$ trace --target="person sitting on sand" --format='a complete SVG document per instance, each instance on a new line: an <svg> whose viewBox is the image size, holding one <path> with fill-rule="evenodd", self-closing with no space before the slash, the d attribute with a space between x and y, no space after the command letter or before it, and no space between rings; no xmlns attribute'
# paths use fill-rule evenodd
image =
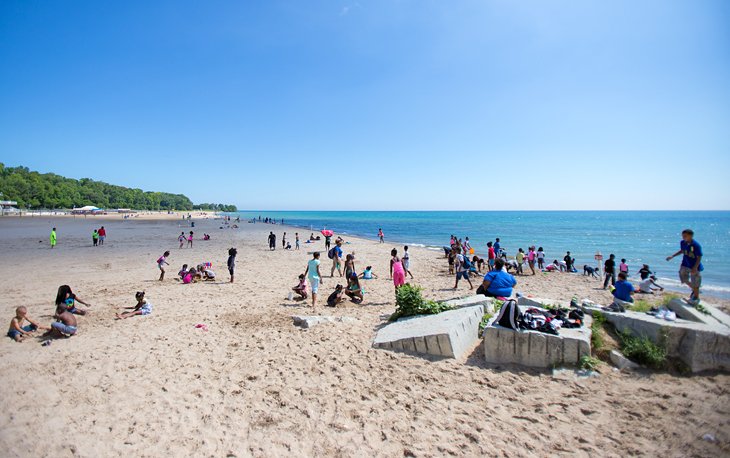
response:
<svg viewBox="0 0 730 458"><path fill-rule="evenodd" d="M377 275L372 272L372 266L367 266L365 270L359 276L359 278L361 278L365 280L370 280L374 278L377 279Z"/></svg>
<svg viewBox="0 0 730 458"><path fill-rule="evenodd" d="M624 271L618 274L618 280L614 286L613 292L613 296L620 301L632 303L634 302L632 295L635 291L633 286L627 279L627 275Z"/></svg>
<svg viewBox="0 0 730 458"><path fill-rule="evenodd" d="M656 283L657 277L652 274L648 279L642 280L639 284L639 289L637 292L644 294L654 294L654 286L660 291L664 291L663 287Z"/></svg>
<svg viewBox="0 0 730 458"><path fill-rule="evenodd" d="M364 291L361 286L359 282L358 276L354 271L348 278L348 285L345 293L353 302L360 303L364 300Z"/></svg>
<svg viewBox="0 0 730 458"><path fill-rule="evenodd" d="M65 338L73 336L77 333L77 321L74 315L64 306L59 306L56 310L54 317L57 321L51 324L51 329L43 335L44 337L57 338Z"/></svg>
<svg viewBox="0 0 730 458"><path fill-rule="evenodd" d="M214 281L216 276L214 271L211 270L207 265L203 264L201 265L200 265L198 270L201 274L204 281Z"/></svg>
<svg viewBox="0 0 730 458"><path fill-rule="evenodd" d="M17 342L21 342L25 337L29 336L38 329L49 330L52 328L40 325L37 323L27 315L27 308L23 306L18 306L15 311L16 315L12 318L7 335L9 337ZM27 325L23 325L26 320L29 324Z"/></svg>
<svg viewBox="0 0 730 458"><path fill-rule="evenodd" d="M147 315L151 314L152 310L152 306L145 298L145 291L135 293L135 297L137 301L136 305L132 307L126 307L126 309L131 309L131 311L122 313L122 314L117 313L116 316L117 319L123 319L138 315Z"/></svg>
<svg viewBox="0 0 730 458"><path fill-rule="evenodd" d="M76 308L76 302L77 302L91 308L91 304L85 302L76 296L68 285L63 285L58 288L57 295L55 302L56 307L64 306L71 314L85 315L89 312Z"/></svg>
<svg viewBox="0 0 730 458"><path fill-rule="evenodd" d="M183 264L183 265L179 272L178 271L178 276L179 276L181 280L188 274L188 264Z"/></svg>
<svg viewBox="0 0 730 458"><path fill-rule="evenodd" d="M333 292L329 296L327 300L327 306L332 307L336 307L340 303L344 301L344 289L342 285L338 284Z"/></svg>
<svg viewBox="0 0 730 458"><path fill-rule="evenodd" d="M299 278L299 282L297 286L293 287L292 289L295 293L299 295L302 300L306 299L308 297L307 288L306 277L304 274L300 274L298 278Z"/></svg>
<svg viewBox="0 0 730 458"><path fill-rule="evenodd" d="M500 257L495 262L494 270L487 273L484 277L483 282L477 290L477 294L482 294L489 297L502 297L507 298L511 296L513 291L513 288L517 283L516 279L510 274L503 270L504 262Z"/></svg>

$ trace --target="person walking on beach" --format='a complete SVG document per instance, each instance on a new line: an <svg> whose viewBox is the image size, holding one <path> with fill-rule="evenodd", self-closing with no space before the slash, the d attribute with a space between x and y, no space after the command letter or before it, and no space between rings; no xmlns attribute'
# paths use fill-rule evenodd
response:
<svg viewBox="0 0 730 458"><path fill-rule="evenodd" d="M229 256L227 261L227 265L230 276L230 283L234 283L235 261L235 260L237 253L237 249L235 248L230 248L228 252Z"/></svg>
<svg viewBox="0 0 730 458"><path fill-rule="evenodd" d="M325 235L325 249L329 252L331 245L331 239L332 235ZM312 240L311 237L310 240Z"/></svg>
<svg viewBox="0 0 730 458"><path fill-rule="evenodd" d="M194 235L193 231L191 231L189 232L188 241L188 246L189 248L193 248L193 239Z"/></svg>
<svg viewBox="0 0 730 458"><path fill-rule="evenodd" d="M183 231L178 238L179 243L179 247L181 250L184 246L186 241L186 237Z"/></svg>
<svg viewBox="0 0 730 458"><path fill-rule="evenodd" d="M680 281L690 287L692 291L688 303L694 306L700 303L701 272L705 269L701 262L703 254L701 246L694 238L694 232L690 229L685 229L682 233L682 239L680 242L680 250L665 259L669 261L680 254L684 255L683 256L679 272Z"/></svg>
<svg viewBox="0 0 730 458"><path fill-rule="evenodd" d="M99 239L99 245L104 245L104 243L106 236L106 231L104 227L102 225L98 231Z"/></svg>
<svg viewBox="0 0 730 458"><path fill-rule="evenodd" d="M272 230L268 237L269 248L271 252L272 251L276 249L276 237Z"/></svg>
<svg viewBox="0 0 730 458"><path fill-rule="evenodd" d="M98 246L99 237L98 230L94 229L92 233L92 242L93 246Z"/></svg>
<svg viewBox="0 0 730 458"><path fill-rule="evenodd" d="M384 234L381 227L378 231L379 243L383 244L384 242Z"/></svg>
<svg viewBox="0 0 730 458"><path fill-rule="evenodd" d="M295 233L295 250L299 250L300 248L300 241L298 233L299 232Z"/></svg>
<svg viewBox="0 0 730 458"><path fill-rule="evenodd" d="M328 251L328 256L331 260L332 258L331 277L335 276L334 275L334 271L337 270L341 278L343 275L340 261L342 257L343 252L341 248L342 241L337 240L335 246Z"/></svg>
<svg viewBox="0 0 730 458"><path fill-rule="evenodd" d="M405 267L402 260L397 255L397 249L391 249L391 255L390 266L389 271L395 287L396 293L399 288L405 284Z"/></svg>
<svg viewBox="0 0 730 458"><path fill-rule="evenodd" d="M166 259L169 257L170 253L169 251L165 251L163 255L157 260L157 264L160 271L160 276L159 281L163 281L165 273L165 269L164 266L169 264Z"/></svg>
<svg viewBox="0 0 730 458"><path fill-rule="evenodd" d="M57 240L56 228L54 226L50 234L50 241L51 249L52 249L56 246Z"/></svg>
<svg viewBox="0 0 730 458"><path fill-rule="evenodd" d="M282 238L282 248L285 249L286 247L286 232L284 232Z"/></svg>
<svg viewBox="0 0 730 458"><path fill-rule="evenodd" d="M320 272L320 252L314 252L313 257L308 263L305 273L308 277L309 282L311 287L312 295L312 306L314 311L316 312L316 303L318 292L319 287L322 283L322 276Z"/></svg>
<svg viewBox="0 0 730 458"><path fill-rule="evenodd" d="M408 246L404 246L404 252L403 257L402 259L404 268L407 275L411 275L410 276L412 280L414 278L410 270L410 256L408 250Z"/></svg>
<svg viewBox="0 0 730 458"><path fill-rule="evenodd" d="M458 283L461 278L467 280L470 286L470 290L473 290L473 285L470 279L469 272L470 264L468 256L461 253L461 249L457 247L456 250L456 257L455 261L456 265L456 280L455 284L454 289L458 289Z"/></svg>
<svg viewBox="0 0 730 458"><path fill-rule="evenodd" d="M610 280L611 285L615 286L616 280L616 270L615 255L611 253L609 257L604 263L604 273L605 277L603 287L604 291L607 287Z"/></svg>

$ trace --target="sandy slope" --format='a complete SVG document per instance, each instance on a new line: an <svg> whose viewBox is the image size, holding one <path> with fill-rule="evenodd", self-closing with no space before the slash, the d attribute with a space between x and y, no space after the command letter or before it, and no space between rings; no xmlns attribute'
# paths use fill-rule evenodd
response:
<svg viewBox="0 0 730 458"><path fill-rule="evenodd" d="M463 361L431 361L370 348L373 332L393 309L393 290L386 271L391 245L353 239L345 251L355 251L359 268L371 263L382 279L368 282L366 306L349 305L323 313L357 317L357 324L327 324L303 332L292 326L290 315L311 312L285 297L309 258L306 244L300 252L268 251L264 242L269 230L287 231L293 242L294 229L258 224L220 230L218 221L198 221L195 233L211 232L213 241L196 241L195 249L177 249L180 221L107 221L108 245L96 249L89 246L94 223L80 218L63 220L33 219L0 219L2 302L0 313L9 321L17 304L28 305L31 316L50 322L56 288L65 282L93 306L91 316L81 318L79 335L43 348L34 338L18 345L5 337L0 343L0 392L7 405L0 417L0 448L5 456L222 456L339 455L343 456L542 455L622 455L717 456L730 454L730 376L725 374L679 377L663 374L620 374L603 365L600 378L580 379L512 368L485 368L479 347ZM520 278L520 292L566 300L574 294L606 302L607 296L595 282L575 275L553 274ZM428 297L443 299L467 295L466 284L456 293L440 253L413 248L413 270ZM214 284L181 285L172 278L181 264L211 261L222 282ZM112 319L118 307L134 304L134 292L143 288L154 307L153 315L117 322ZM228 285L224 264L229 246L239 247L237 284ZM169 279L159 284L154 260L167 248L172 251ZM59 248L50 251L46 236L51 225L59 226ZM700 439L706 433L716 436L717 444ZM325 280L324 291L333 288L337 280ZM208 332L193 327L198 323L208 324Z"/></svg>

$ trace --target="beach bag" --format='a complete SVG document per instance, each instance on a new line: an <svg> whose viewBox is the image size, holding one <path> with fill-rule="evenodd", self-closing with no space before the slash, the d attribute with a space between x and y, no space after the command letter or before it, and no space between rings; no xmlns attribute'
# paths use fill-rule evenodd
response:
<svg viewBox="0 0 730 458"><path fill-rule="evenodd" d="M508 299L502 306L497 317L494 322L494 323L506 328L517 330L519 330L520 313L517 301L513 299Z"/></svg>
<svg viewBox="0 0 730 458"><path fill-rule="evenodd" d="M335 246L328 251L328 258L330 259L334 259L335 255Z"/></svg>

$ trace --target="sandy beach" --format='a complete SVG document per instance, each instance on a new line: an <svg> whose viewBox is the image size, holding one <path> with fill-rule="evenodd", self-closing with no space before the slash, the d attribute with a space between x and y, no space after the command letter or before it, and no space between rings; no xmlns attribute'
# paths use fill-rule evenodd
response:
<svg viewBox="0 0 730 458"><path fill-rule="evenodd" d="M196 216L194 248L178 249L177 235L192 228L176 214L174 218L27 217L0 218L0 242L3 301L0 312L7 325L19 304L28 307L28 315L45 324L51 323L57 286L68 283L79 297L92 304L89 315L79 317L79 334L44 348L36 337L17 344L6 337L1 342L0 390L7 406L0 418L0 448L3 456L440 456L627 456L727 456L730 452L730 374L683 376L652 372L622 373L603 363L598 377L582 378L512 367L486 367L480 346L462 360L434 361L370 348L374 333L394 310L393 286L388 277L389 251L399 245L346 237L345 252L355 253L358 271L371 264L379 279L366 282L365 304L346 303L335 309L320 306L319 313L357 318L356 323L329 323L305 331L292 326L292 314L312 314L309 305L286 299L314 250L324 250L324 243L304 244L298 252L281 250L282 232L293 243L297 230L303 242L311 232L288 227L241 222L238 229L221 229L222 221ZM579 275L554 273L518 277L518 291L531 296L567 301L574 295L606 304L610 299L597 280ZM442 252L414 247L410 249L412 270L426 297L441 300L471 295L464 281L456 292ZM184 285L174 279L181 265L211 262L218 281ZM115 313L134 304L134 292L144 290L153 307L153 314L115 322ZM230 285L225 265L228 247L238 247L236 283ZM323 297L343 279L328 277L330 262L323 253ZM161 283L155 261L166 250L171 250L167 278ZM103 223L108 237L103 247L91 247L91 231ZM47 238L52 226L58 227L58 246L51 251ZM269 251L265 239L270 230L277 234L277 251ZM728 301L711 301L727 309ZM202 241L203 233L211 234L212 240ZM716 441L702 440L709 433Z"/></svg>

